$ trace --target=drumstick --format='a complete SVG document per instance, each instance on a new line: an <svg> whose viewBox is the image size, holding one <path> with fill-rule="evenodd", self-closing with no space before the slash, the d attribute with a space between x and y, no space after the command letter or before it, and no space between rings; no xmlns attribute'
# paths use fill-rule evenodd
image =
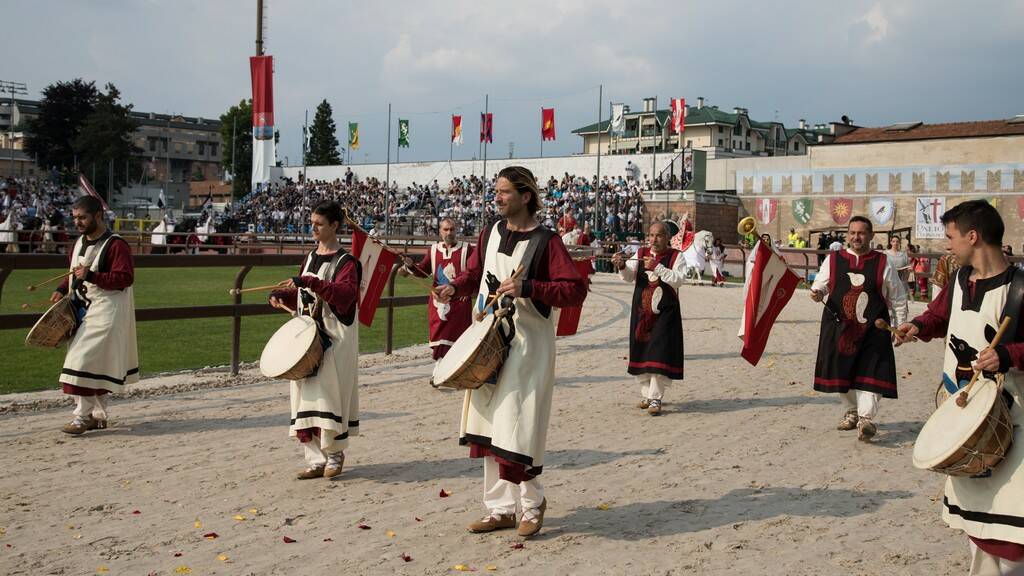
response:
<svg viewBox="0 0 1024 576"><path fill-rule="evenodd" d="M956 405L962 408L967 406L969 392L977 380L982 371L976 368L970 381L959 394L956 400ZM1010 322L1010 317L1004 317L996 334L986 349L992 349L998 344L1008 327Z"/></svg>
<svg viewBox="0 0 1024 576"><path fill-rule="evenodd" d="M27 288L28 291L34 291L38 288L59 280L63 279L67 276L73 273L73 270L70 270L59 275L48 279L34 285L29 285Z"/></svg>
<svg viewBox="0 0 1024 576"><path fill-rule="evenodd" d="M874 326L881 330L886 330L899 337L902 338L903 334L891 326L883 319L880 318L875 320Z"/></svg>
<svg viewBox="0 0 1024 576"><path fill-rule="evenodd" d="M259 291L263 291L272 290L284 287L284 284L288 281L283 281L275 285L267 285L263 286L240 289L233 288L228 290L230 295L238 295L243 293Z"/></svg>
<svg viewBox="0 0 1024 576"><path fill-rule="evenodd" d="M45 301L40 301L21 304L21 310L25 310L31 307L48 306L54 303L48 300L43 300Z"/></svg>
<svg viewBox="0 0 1024 576"><path fill-rule="evenodd" d="M475 315L475 319L477 322L482 321L486 314L487 309L491 307L498 299L500 295L496 293L495 295L490 298L480 312ZM511 280L516 280L524 269L523 265L519 265L510 277Z"/></svg>

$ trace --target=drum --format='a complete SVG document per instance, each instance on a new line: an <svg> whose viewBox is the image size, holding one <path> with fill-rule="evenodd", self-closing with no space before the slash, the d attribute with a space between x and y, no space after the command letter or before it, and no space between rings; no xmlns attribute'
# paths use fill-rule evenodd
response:
<svg viewBox="0 0 1024 576"><path fill-rule="evenodd" d="M25 341L26 345L32 346L53 348L59 346L71 337L75 330L76 326L73 307L69 296L65 296L49 308L38 320L28 334Z"/></svg>
<svg viewBox="0 0 1024 576"><path fill-rule="evenodd" d="M260 360L260 369L264 376L277 379L298 380L315 373L323 357L323 345L316 322L310 316L295 316L275 332L264 348Z"/></svg>
<svg viewBox="0 0 1024 576"><path fill-rule="evenodd" d="M929 418L919 434L913 450L913 463L915 467L934 471L953 476L976 476L990 470L1002 461L1013 441L1013 429L1010 413L1002 394L1002 375L997 375L998 382L987 380L976 382L969 392L967 405L962 408L956 404L957 394L949 396Z"/></svg>
<svg viewBox="0 0 1024 576"><path fill-rule="evenodd" d="M489 314L484 320L472 324L454 343L443 358L438 361L433 372L432 384L436 387L440 386L461 389L476 389L494 378L504 362L514 330L503 330L502 325L511 326L510 322L506 322Z"/></svg>

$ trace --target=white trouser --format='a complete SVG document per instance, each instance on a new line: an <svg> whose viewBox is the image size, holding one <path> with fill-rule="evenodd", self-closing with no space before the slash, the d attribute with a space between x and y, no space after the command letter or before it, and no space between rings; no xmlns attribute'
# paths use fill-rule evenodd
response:
<svg viewBox="0 0 1024 576"><path fill-rule="evenodd" d="M841 395L848 412L856 410L857 416L873 420L877 414L879 403L881 396L877 393L861 390L851 390Z"/></svg>
<svg viewBox="0 0 1024 576"><path fill-rule="evenodd" d="M304 455L307 463L310 467L318 467L326 465L332 455L337 459L342 451L334 449L335 443L329 444L327 449L321 448L321 439L314 436L310 441L302 443ZM330 430L321 430L321 434L333 434L334 432Z"/></svg>
<svg viewBox="0 0 1024 576"><path fill-rule="evenodd" d="M544 499L543 487L538 478L524 480L521 484L517 485L500 478L498 463L492 456L484 457L484 505L490 510L492 515L502 515L515 514L517 502L521 504L521 509L526 510L539 508Z"/></svg>
<svg viewBox="0 0 1024 576"><path fill-rule="evenodd" d="M979 548L972 541L970 542L971 562L969 576L1024 576L1024 562L1015 562L1000 558L987 553Z"/></svg>
<svg viewBox="0 0 1024 576"><path fill-rule="evenodd" d="M662 400L664 395L665 390L671 381L668 377L658 374L641 374L635 376L637 382L641 387L641 397L651 400Z"/></svg>
<svg viewBox="0 0 1024 576"><path fill-rule="evenodd" d="M99 420L107 420L107 407L108 405L107 394L91 396L82 396L74 395L76 406L73 413L76 418L84 420L90 417Z"/></svg>

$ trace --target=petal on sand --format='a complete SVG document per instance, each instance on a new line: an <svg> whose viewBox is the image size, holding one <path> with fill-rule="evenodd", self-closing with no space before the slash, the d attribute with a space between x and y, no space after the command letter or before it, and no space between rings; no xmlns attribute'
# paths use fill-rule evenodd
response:
<svg viewBox="0 0 1024 576"><path fill-rule="evenodd" d="M284 536L283 538L283 542L287 544L290 543L294 543L297 541L287 536Z"/></svg>

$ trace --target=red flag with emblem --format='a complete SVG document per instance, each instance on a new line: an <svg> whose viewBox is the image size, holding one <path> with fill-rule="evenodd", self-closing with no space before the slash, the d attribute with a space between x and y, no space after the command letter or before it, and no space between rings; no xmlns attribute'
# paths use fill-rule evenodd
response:
<svg viewBox="0 0 1024 576"><path fill-rule="evenodd" d="M392 268L398 256L376 241L369 238L367 232L357 226L353 226L352 245L352 254L360 261L362 276L360 280L359 322L367 327L371 326L383 290L389 279Z"/></svg>
<svg viewBox="0 0 1024 576"><path fill-rule="evenodd" d="M542 140L547 141L551 140L552 141L556 139L554 116L554 108L542 108Z"/></svg>
<svg viewBox="0 0 1024 576"><path fill-rule="evenodd" d="M781 256L762 242L758 242L747 262L748 270L744 288L745 302L738 336L743 340L741 356L753 365L757 365L763 353L772 327L779 314L792 297L799 280L798 276L791 270Z"/></svg>

